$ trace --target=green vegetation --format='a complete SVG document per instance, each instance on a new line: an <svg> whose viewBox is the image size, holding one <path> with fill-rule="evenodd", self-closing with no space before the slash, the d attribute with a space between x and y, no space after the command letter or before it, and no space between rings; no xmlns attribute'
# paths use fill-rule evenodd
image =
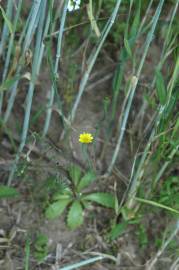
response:
<svg viewBox="0 0 179 270"><path fill-rule="evenodd" d="M79 167L75 165L71 165L69 169L69 174L71 186L65 186L63 190L57 191L54 195L53 193L52 200L54 202L49 205L45 212L46 217L50 219L56 218L62 214L65 209L70 206L69 211L67 215L67 223L70 229L75 229L85 221L83 220L84 214L84 208L90 208L90 202L95 202L105 207L114 208L115 204L115 199L113 195L109 193L100 192L90 193L85 193L83 190L87 188L91 184L95 181L96 176L92 171L88 171L83 176Z"/></svg>
<svg viewBox="0 0 179 270"><path fill-rule="evenodd" d="M42 234L38 234L35 241L34 242L34 255L38 262L40 262L44 261L45 258L48 254L48 239L46 235Z"/></svg>
<svg viewBox="0 0 179 270"><path fill-rule="evenodd" d="M16 189L14 188L3 185L0 185L0 199L14 197L16 197L20 195Z"/></svg>
<svg viewBox="0 0 179 270"><path fill-rule="evenodd" d="M68 0L60 1L55 0L13 1L0 1L0 144L0 199L2 203L2 209L7 208L7 217L16 215L17 225L22 212L25 217L30 212L32 217L38 213L39 219L34 222L36 226L24 226L29 236L46 223L65 222L66 231L72 233L71 229L81 230L83 236L95 229L96 238L90 235L89 246L85 239L77 239L76 246L80 246L78 253L93 249L95 258L88 257L76 264L64 259L68 266L60 265L59 269L73 269L108 258L111 263L117 263L117 254L130 254L130 249L124 252L120 243L129 238L138 257L131 267L145 262L147 269L164 269L160 259L166 257L169 263L166 269L174 269L178 264L177 236L179 229L179 94L179 21L178 16L179 0L128 0L97 0L71 1L72 6L70 11ZM48 234L36 234L36 239L18 239L14 246L22 246L22 258L25 258L25 269L35 269L37 264L43 264L43 270L50 263L58 267L58 260L63 260L63 252L60 258L49 257L50 252ZM79 136L84 133L88 135L88 140L79 141ZM33 208L28 211L21 209L23 204ZM7 229L5 235L9 233L10 220ZM2 229L6 231L4 223ZM129 262L133 260L132 255Z"/></svg>

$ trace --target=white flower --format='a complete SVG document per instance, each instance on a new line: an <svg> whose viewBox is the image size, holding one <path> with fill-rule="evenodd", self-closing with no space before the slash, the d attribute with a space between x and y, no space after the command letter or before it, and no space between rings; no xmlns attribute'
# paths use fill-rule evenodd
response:
<svg viewBox="0 0 179 270"><path fill-rule="evenodd" d="M79 5L75 5L74 10L76 10L80 8L80 6Z"/></svg>
<svg viewBox="0 0 179 270"><path fill-rule="evenodd" d="M69 0L68 5L68 11L71 12L71 11L79 9L80 7L81 0Z"/></svg>
<svg viewBox="0 0 179 270"><path fill-rule="evenodd" d="M67 8L69 12L73 11L74 7L71 1L72 0L69 0L68 4L68 8Z"/></svg>

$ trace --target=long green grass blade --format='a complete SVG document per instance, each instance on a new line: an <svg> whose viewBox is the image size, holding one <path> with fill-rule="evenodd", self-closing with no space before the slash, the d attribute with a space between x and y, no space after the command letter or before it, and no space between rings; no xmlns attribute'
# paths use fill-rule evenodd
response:
<svg viewBox="0 0 179 270"><path fill-rule="evenodd" d="M139 67L136 73L136 76L133 76L133 77L130 84L130 89L129 87L130 94L126 107L122 113L121 112L122 117L121 124L121 128L118 137L117 143L110 163L107 171L107 175L110 175L113 168L117 159L118 155L123 139L130 111L133 100L138 82L140 77L143 66L149 49L149 47L153 39L153 37L159 18L164 2L164 0L161 0L159 3L153 18L152 20L152 24L151 29L148 34L146 40L144 50L141 61L140 62Z"/></svg>
<svg viewBox="0 0 179 270"><path fill-rule="evenodd" d="M78 106L80 102L82 96L85 90L86 85L90 75L92 69L95 63L101 49L106 39L107 35L108 35L115 20L121 3L121 0L117 0L117 1L112 14L105 26L102 32L97 45L93 50L90 55L88 59L88 65L86 70L80 83L79 90L78 94L74 103L70 114L68 118L69 121L72 122L74 120Z"/></svg>
<svg viewBox="0 0 179 270"><path fill-rule="evenodd" d="M67 266L59 269L60 270L67 270L78 269L82 267L83 266L88 265L101 260L105 258L102 256L98 256L96 257L82 261L78 263L76 263L72 265Z"/></svg>
<svg viewBox="0 0 179 270"><path fill-rule="evenodd" d="M9 33L9 31L13 32L12 29L11 19L12 15L13 5L13 1L9 0L8 0L7 5L6 13L0 5L0 7L2 15L5 21L5 23L3 27L1 38L0 47L0 55L2 55L4 50L4 47L6 43Z"/></svg>
<svg viewBox="0 0 179 270"><path fill-rule="evenodd" d="M20 154L25 146L29 125L30 115L34 90L36 79L37 79L39 63L42 59L43 58L39 58L40 53L42 46L43 30L42 26L45 19L46 1L47 0L43 1L44 2L38 1L38 3L37 7L39 14L39 18L38 35L37 35L35 51L34 56L32 67L32 77L30 82L29 87L28 93L26 99L27 104L24 119L22 131L21 140L17 155L16 156L12 169L9 176L8 183L10 185L14 175L16 168L18 160L19 162Z"/></svg>
<svg viewBox="0 0 179 270"><path fill-rule="evenodd" d="M10 33L11 33L12 36L13 33L13 27L11 22L6 15L6 14L3 8L0 6L0 10L4 19L6 23Z"/></svg>
<svg viewBox="0 0 179 270"><path fill-rule="evenodd" d="M64 30L65 23L67 12L68 0L65 0L62 17L61 19L59 31L57 46L56 58L54 66L53 74L56 79L58 75L58 68L61 55L62 43L63 34ZM47 133L49 128L51 118L52 110L52 106L54 101L55 91L55 87L53 83L52 84L52 88L51 86L49 101L47 107L47 113L44 126L43 135L44 137Z"/></svg>
<svg viewBox="0 0 179 270"><path fill-rule="evenodd" d="M136 201L150 205L164 209L176 214L179 214L179 210L178 212L177 210L170 207L157 202L141 198L135 197L135 199Z"/></svg>

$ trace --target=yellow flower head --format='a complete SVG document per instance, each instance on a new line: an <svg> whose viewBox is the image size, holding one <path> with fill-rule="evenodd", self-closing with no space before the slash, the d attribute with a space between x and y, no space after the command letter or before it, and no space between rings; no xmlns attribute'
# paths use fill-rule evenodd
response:
<svg viewBox="0 0 179 270"><path fill-rule="evenodd" d="M79 142L86 144L91 143L93 141L93 137L92 134L88 133L84 133L80 134L79 138Z"/></svg>

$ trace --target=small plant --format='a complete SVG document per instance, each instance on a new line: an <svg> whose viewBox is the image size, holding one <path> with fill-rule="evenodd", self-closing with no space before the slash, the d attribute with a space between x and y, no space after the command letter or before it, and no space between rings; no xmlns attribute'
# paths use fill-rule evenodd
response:
<svg viewBox="0 0 179 270"><path fill-rule="evenodd" d="M92 202L98 203L104 207L110 208L114 209L115 205L115 198L112 194L104 192L85 192L85 189L88 187L95 181L96 177L93 171L87 171L84 175L81 169L75 165L70 166L68 171L71 185L67 187L65 187L63 191L57 191L52 197L52 203L46 208L45 214L47 218L52 219L58 217L63 213L66 208L68 209L67 220L67 224L70 229L74 229L83 224L84 220L84 209L89 208Z"/></svg>
<svg viewBox="0 0 179 270"><path fill-rule="evenodd" d="M169 176L163 183L162 188L160 188L159 198L159 202L163 204L168 205L171 207L176 209L177 211L179 208L179 196L178 194L179 190L178 181L178 177L176 176Z"/></svg>
<svg viewBox="0 0 179 270"><path fill-rule="evenodd" d="M12 187L9 187L4 185L0 185L0 199L4 199L9 198L18 197L20 195L16 189Z"/></svg>
<svg viewBox="0 0 179 270"><path fill-rule="evenodd" d="M38 234L35 241L34 246L35 251L34 252L34 256L38 262L43 262L45 258L48 254L48 237L46 235L42 234Z"/></svg>

